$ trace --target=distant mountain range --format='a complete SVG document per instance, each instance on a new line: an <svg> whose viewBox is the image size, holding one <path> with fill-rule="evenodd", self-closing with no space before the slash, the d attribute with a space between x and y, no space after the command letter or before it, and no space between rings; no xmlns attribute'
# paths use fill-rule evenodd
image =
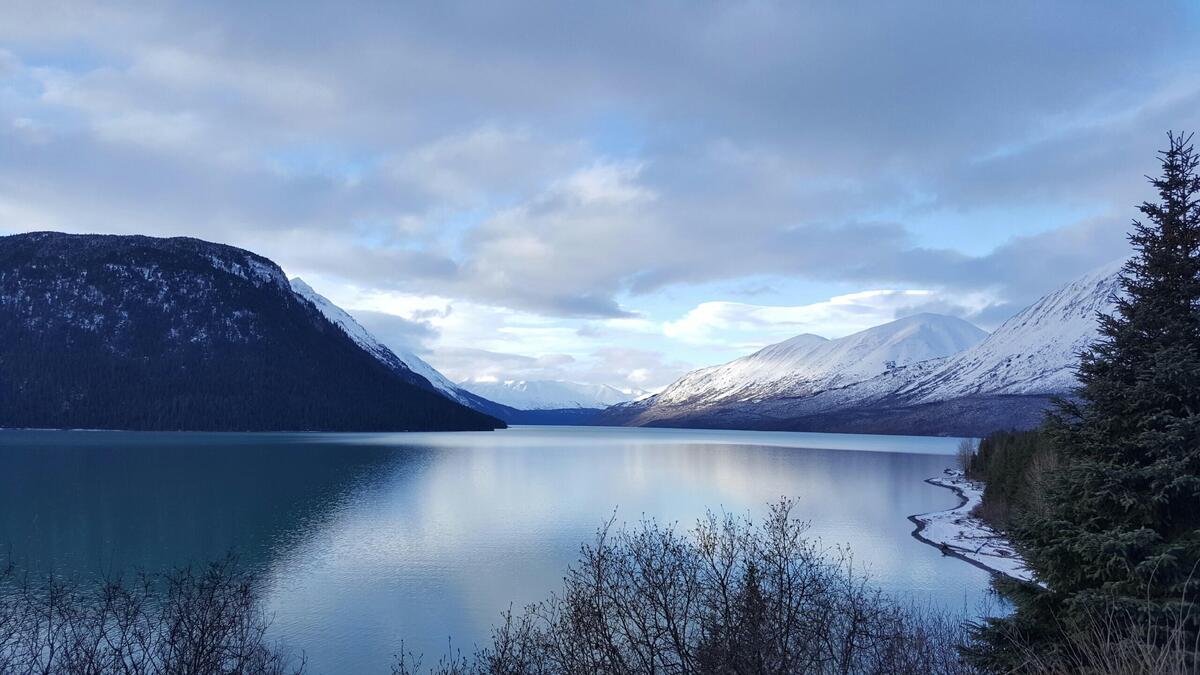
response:
<svg viewBox="0 0 1200 675"><path fill-rule="evenodd" d="M588 424L600 410L614 403L632 400L635 396L607 386L551 381L455 384L417 355L398 346L386 346L348 312L318 293L300 278L293 278L290 283L296 293L310 302L361 347L390 369L399 373L410 371L419 374L443 395L463 405L513 424Z"/></svg>
<svg viewBox="0 0 1200 675"><path fill-rule="evenodd" d="M656 395L560 381L452 382L413 352L385 345L347 313L297 278L289 281L272 261L244 250L194 239L42 233L0 237L0 427L232 430L391 430L490 429L509 424L600 424L887 433L980 435L995 429L1035 426L1053 397L1071 393L1078 352L1097 337L1096 313L1110 311L1119 286L1117 264L1098 270L1047 295L1017 314L990 335L959 318L921 313L834 340L807 333L725 364L692 371Z"/></svg>
<svg viewBox="0 0 1200 675"><path fill-rule="evenodd" d="M726 364L691 372L657 395L608 408L597 421L602 424L920 434L980 435L998 429L1036 426L1054 396L1068 395L1075 383L1074 371L1078 352L1097 337L1097 312L1111 312L1113 295L1119 290L1119 265L1113 263L1050 293L1016 315L990 335L959 319L931 314L912 316L835 340L804 334Z"/></svg>
<svg viewBox="0 0 1200 675"><path fill-rule="evenodd" d="M458 387L426 362L411 352L387 346L380 341L347 312L318 293L298 277L290 280L290 284L295 293L310 302L329 320L340 328L357 344L394 372L410 371L420 375L435 389L443 395L464 405L475 408L487 404Z"/></svg>
<svg viewBox="0 0 1200 675"><path fill-rule="evenodd" d="M0 427L82 428L156 430L484 430L504 426L501 421L455 400L403 361L388 363L381 352L368 350L292 287L276 263L245 250L188 238L165 239L135 236L71 235L43 232L0 237Z"/></svg>
<svg viewBox="0 0 1200 675"><path fill-rule="evenodd" d="M626 392L604 384L585 384L563 381L542 380L536 381L511 380L507 381L463 381L459 386L479 396L519 410L592 409L603 409L615 404L627 402L645 396L649 392L637 391Z"/></svg>

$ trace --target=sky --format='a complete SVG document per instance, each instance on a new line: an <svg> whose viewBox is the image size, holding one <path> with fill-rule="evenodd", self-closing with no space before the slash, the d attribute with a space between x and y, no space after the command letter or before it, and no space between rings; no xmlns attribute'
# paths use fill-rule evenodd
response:
<svg viewBox="0 0 1200 675"><path fill-rule="evenodd" d="M723 362L802 332L837 337L921 311L956 315L990 330L1044 292L1127 253L1125 235L1169 129L1200 129L1200 3L1188 2L550 2L98 2L0 1L0 234L42 230L196 237L240 246L267 256L355 315L385 342L412 349L453 379L562 379L653 391L692 368Z"/></svg>

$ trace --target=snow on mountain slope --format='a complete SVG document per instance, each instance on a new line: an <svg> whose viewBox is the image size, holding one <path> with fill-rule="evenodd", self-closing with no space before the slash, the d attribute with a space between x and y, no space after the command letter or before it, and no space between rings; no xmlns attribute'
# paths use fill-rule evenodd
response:
<svg viewBox="0 0 1200 675"><path fill-rule="evenodd" d="M582 409L600 409L616 404L630 401L644 394L640 392L627 393L608 385L592 385L561 381L463 381L459 386L481 397L520 410L547 410L577 408Z"/></svg>
<svg viewBox="0 0 1200 675"><path fill-rule="evenodd" d="M340 328L366 351L391 368L411 371L425 378L437 390L448 397L470 407L474 406L456 385L429 364L411 352L386 346L344 310L318 293L299 277L290 280L291 287L296 294L312 303L328 319Z"/></svg>
<svg viewBox="0 0 1200 675"><path fill-rule="evenodd" d="M939 401L979 394L1025 395L1066 393L1076 385L1075 370L1079 352L1097 338L1097 312L1113 312L1112 296L1120 291L1119 278L1121 262L1113 262L1043 297L1007 321L979 345L947 360L942 367L900 390L921 402Z"/></svg>
<svg viewBox="0 0 1200 675"><path fill-rule="evenodd" d="M520 410L598 409L644 396L647 392L635 391L629 393L604 385L588 385L566 382L544 381L494 382L466 382L458 386L415 354L409 351L385 345L348 313L314 290L300 278L293 278L290 283L294 292L312 304L365 350L390 367L410 371L426 379L437 390L447 397L465 405L495 415L503 415L502 409L497 409L496 403Z"/></svg>
<svg viewBox="0 0 1200 675"><path fill-rule="evenodd" d="M914 363L848 386L822 391L795 406L795 413L814 414L843 409L867 407L882 402L892 405L909 405L940 402L975 396L1042 396L1068 394L1076 384L1075 369L1079 353L1098 337L1097 313L1110 313L1114 310L1112 297L1120 292L1119 275L1122 262L1115 262L1098 269L1044 296L1014 316L976 346L951 356Z"/></svg>
<svg viewBox="0 0 1200 675"><path fill-rule="evenodd" d="M963 350L953 351L953 342L895 339L914 330L903 320L831 342L812 336L801 336L731 363L690 373L660 394L642 401L615 406L605 412L604 421L615 424L713 426L724 428L799 428L886 433L957 433L982 434L998 428L1024 428L1036 424L1049 396L1069 393L1076 384L1075 369L1080 351L1098 338L1097 314L1113 312L1112 297L1120 291L1120 263L1112 263L1048 294L1011 318L992 334ZM912 317L918 325L929 320Z"/></svg>
<svg viewBox="0 0 1200 675"><path fill-rule="evenodd" d="M648 401L647 405L689 406L702 407L738 402L750 402L773 398L802 396L863 381L894 368L954 354L978 344L988 334L968 322L952 317L926 313L911 316L834 340L808 334L797 336L726 364L691 372Z"/></svg>

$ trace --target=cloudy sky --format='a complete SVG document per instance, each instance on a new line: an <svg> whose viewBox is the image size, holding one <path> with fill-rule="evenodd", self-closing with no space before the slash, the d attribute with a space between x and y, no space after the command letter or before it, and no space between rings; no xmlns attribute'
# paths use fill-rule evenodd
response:
<svg viewBox="0 0 1200 675"><path fill-rule="evenodd" d="M1200 4L1077 2L757 2L547 3L89 2L2 0L0 4L0 233L44 230L193 236L242 246L266 255L360 317L385 340L413 347L451 377L558 378L642 388L661 387L689 368L719 362L804 331L835 337L922 310L959 315L989 329L1046 290L1124 253L1124 235L1168 129L1200 129Z"/></svg>

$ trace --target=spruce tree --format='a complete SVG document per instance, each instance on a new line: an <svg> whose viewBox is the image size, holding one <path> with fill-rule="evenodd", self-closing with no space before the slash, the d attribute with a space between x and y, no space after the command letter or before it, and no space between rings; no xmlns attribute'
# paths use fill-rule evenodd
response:
<svg viewBox="0 0 1200 675"><path fill-rule="evenodd" d="M1100 317L1100 339L1082 354L1078 370L1080 385L1074 398L1060 403L1045 425L1060 460L1060 469L1047 479L1046 509L1019 522L1015 532L1033 569L1048 588L1046 592L1016 594L1017 610L1011 618L993 623L990 641L996 647L996 633L1019 634L1039 649L1052 649L1066 632L1114 609L1140 624L1163 621L1193 606L1200 588L1200 203L1200 177L1191 135L1168 134L1169 148L1161 153L1162 175L1151 180L1159 201L1140 205L1144 220L1134 221L1130 241L1134 254L1124 266L1114 315ZM1188 629L1194 632L1200 617L1192 616Z"/></svg>

